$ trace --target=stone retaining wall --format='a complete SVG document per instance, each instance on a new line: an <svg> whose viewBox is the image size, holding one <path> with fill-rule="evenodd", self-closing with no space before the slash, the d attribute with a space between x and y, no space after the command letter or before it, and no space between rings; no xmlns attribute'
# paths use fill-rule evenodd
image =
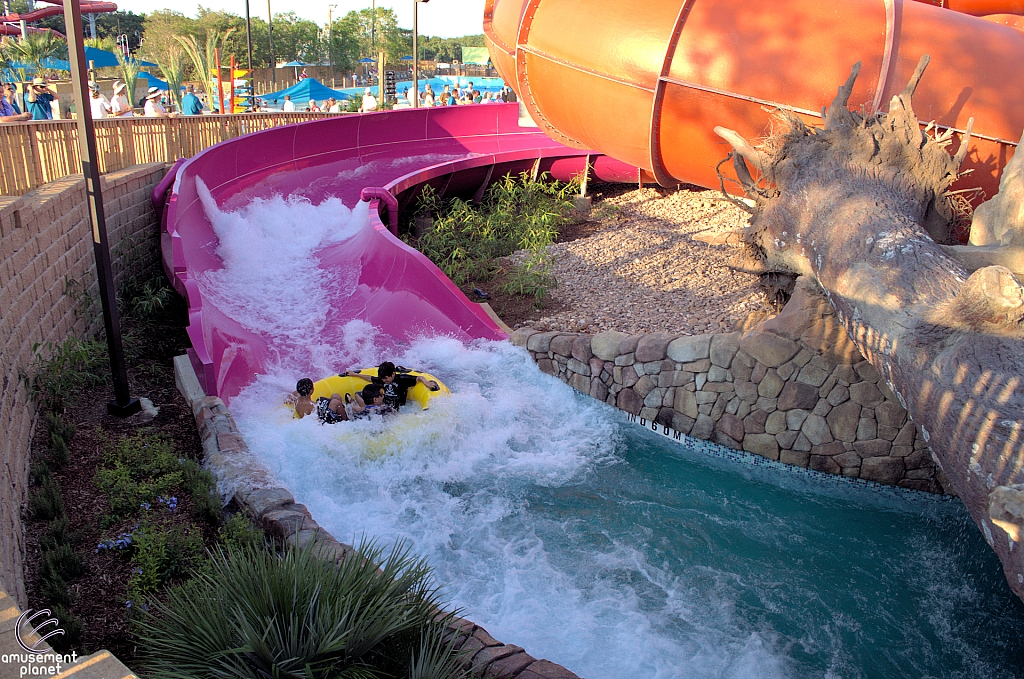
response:
<svg viewBox="0 0 1024 679"><path fill-rule="evenodd" d="M176 385L192 409L201 439L206 463L225 487L235 488L233 498L244 512L282 547L310 547L318 557L337 562L355 553L354 547L340 542L318 524L304 505L296 502L292 494L275 480L265 466L251 454L228 409L220 398L205 396L187 355L174 359ZM466 660L472 669L473 676L500 679L579 679L575 674L545 659L536 659L519 646L498 642L482 627L466 619L456 617L450 632L456 636L455 646L468 654Z"/></svg>
<svg viewBox="0 0 1024 679"><path fill-rule="evenodd" d="M689 435L793 465L932 493L952 492L922 436L877 371L860 354L839 323L816 283L800 280L782 314L747 331L683 337L661 334L633 335L612 331L592 335L519 329L512 336L513 343L527 348L541 370L566 382L578 391L638 416Z"/></svg>
<svg viewBox="0 0 1024 679"><path fill-rule="evenodd" d="M30 370L38 344L41 357L47 357L47 343L58 345L71 335L81 337L102 327L92 238L82 175L75 175L51 183L20 197L0 197L0 370L3 390L0 399L0 426L7 435L3 443L0 494L0 585L23 606L27 605L23 577L23 536L21 512L26 499L30 440L37 414L21 376ZM165 173L164 163L137 166L102 176L108 234L116 280L138 272L127 270L127 263L151 262L155 271L160 259L154 254L159 246L159 221L150 201L150 191Z"/></svg>

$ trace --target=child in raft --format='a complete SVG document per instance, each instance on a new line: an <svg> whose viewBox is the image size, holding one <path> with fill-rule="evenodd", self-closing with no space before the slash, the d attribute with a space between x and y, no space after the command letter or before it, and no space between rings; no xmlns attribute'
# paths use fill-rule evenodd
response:
<svg viewBox="0 0 1024 679"><path fill-rule="evenodd" d="M378 366L377 376L366 375L353 371L345 371L342 375L348 377L356 377L381 387L384 395L383 404L397 412L406 403L408 390L418 382L423 384L432 391L438 391L440 387L436 381L427 379L422 376L415 376L402 372L398 372L393 362L385 361Z"/></svg>
<svg viewBox="0 0 1024 679"><path fill-rule="evenodd" d="M334 424L340 422L366 418L376 414L382 416L392 413L392 409L383 404L384 396L382 388L374 384L367 385L360 393L342 395L335 393L328 397L320 397L314 402L311 397L315 386L310 378L302 378L297 382L296 391L286 400L294 405L295 416L300 419L315 412L321 424Z"/></svg>

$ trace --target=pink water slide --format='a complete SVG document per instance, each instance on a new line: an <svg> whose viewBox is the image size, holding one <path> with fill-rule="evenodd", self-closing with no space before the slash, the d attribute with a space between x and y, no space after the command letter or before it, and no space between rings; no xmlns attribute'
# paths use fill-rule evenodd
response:
<svg viewBox="0 0 1024 679"><path fill-rule="evenodd" d="M521 127L515 103L407 110L344 116L271 129L220 143L175 166L153 193L154 202L163 212L162 250L164 267L176 290L186 297L189 310L190 357L206 393L230 400L271 362L274 339L245 328L202 294L196 280L224 265L215 252L217 238L198 196L196 178L202 179L221 210L238 209L256 197L301 195L315 204L334 195L350 206L361 200L370 201L370 225L320 259L322 269L359 264L360 273L355 294L338 302L329 315L337 322L364 320L398 343L425 332L452 336L466 341L478 338L499 339L507 336L481 306L470 301L431 261L396 237L399 211L409 206L427 184L444 197L480 198L487 185L509 173L546 173L565 181L586 172L591 180L633 182L638 180L638 168L586 150L570 149L552 140L535 127Z"/></svg>

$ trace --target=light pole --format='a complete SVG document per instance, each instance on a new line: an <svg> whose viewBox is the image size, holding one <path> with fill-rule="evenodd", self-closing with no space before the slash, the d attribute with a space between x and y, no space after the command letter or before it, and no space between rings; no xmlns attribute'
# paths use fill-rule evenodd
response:
<svg viewBox="0 0 1024 679"><path fill-rule="evenodd" d="M268 33L269 43L270 63L272 83L272 91L276 91L276 62L273 47L273 31L271 7L270 0L267 0L268 18Z"/></svg>
<svg viewBox="0 0 1024 679"><path fill-rule="evenodd" d="M91 108L87 102L87 78L83 36L78 28L82 25L80 0L64 0L63 5L71 74L77 113L77 126L78 137L96 260L99 292L109 355L115 399L107 405L108 414L122 417L130 416L142 409L139 400L130 396L108 240L107 234Z"/></svg>
<svg viewBox="0 0 1024 679"><path fill-rule="evenodd" d="M251 72L252 66L252 54L251 33L250 10L249 0L245 0L246 37L247 43L247 67ZM232 74L232 78L234 78L234 74Z"/></svg>
<svg viewBox="0 0 1024 679"><path fill-rule="evenodd" d="M428 0L414 0L413 9L413 36L412 34L413 66L412 80L413 88L413 108L419 108L418 83L418 64L419 60L418 41L418 2L428 2Z"/></svg>
<svg viewBox="0 0 1024 679"><path fill-rule="evenodd" d="M376 17L375 4L375 0L371 0L371 55L375 57L378 55L375 48L375 21Z"/></svg>
<svg viewBox="0 0 1024 679"><path fill-rule="evenodd" d="M329 70L331 77L331 86L334 87L333 58L332 52L333 34L333 22L332 13L334 8L338 8L336 4L328 4L328 52Z"/></svg>

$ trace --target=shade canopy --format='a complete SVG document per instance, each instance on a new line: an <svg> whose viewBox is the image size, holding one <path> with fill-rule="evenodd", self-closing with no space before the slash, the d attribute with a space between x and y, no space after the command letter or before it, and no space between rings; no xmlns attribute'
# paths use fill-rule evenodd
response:
<svg viewBox="0 0 1024 679"><path fill-rule="evenodd" d="M303 67L308 65L301 61L292 61L279 66L282 67Z"/></svg>
<svg viewBox="0 0 1024 679"><path fill-rule="evenodd" d="M374 63L377 61L374 59L369 57L365 57L358 60L358 63Z"/></svg>
<svg viewBox="0 0 1024 679"><path fill-rule="evenodd" d="M338 99L345 99L349 98L344 92L327 87L313 77L306 78L291 86L277 92L261 95L260 99L264 101L281 103L286 95L290 96L292 101L297 104L307 102L312 99L319 101L331 97Z"/></svg>
<svg viewBox="0 0 1024 679"><path fill-rule="evenodd" d="M146 72L139 72L139 78L146 78L149 84L149 87L157 87L162 90L168 90L168 83Z"/></svg>
<svg viewBox="0 0 1024 679"><path fill-rule="evenodd" d="M91 60L96 68L110 67L114 67L118 66L118 61L115 53L86 46L85 49L85 59L87 64ZM137 61L141 66L153 68L158 68L158 64L142 60Z"/></svg>

